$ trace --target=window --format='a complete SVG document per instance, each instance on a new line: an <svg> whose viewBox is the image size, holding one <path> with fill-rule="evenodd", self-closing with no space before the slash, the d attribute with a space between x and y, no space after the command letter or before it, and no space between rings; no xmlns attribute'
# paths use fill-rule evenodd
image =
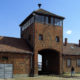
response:
<svg viewBox="0 0 80 80"><path fill-rule="evenodd" d="M27 29L27 27L31 25L34 21L34 17L30 18L22 27L22 31L25 31L23 30Z"/></svg>
<svg viewBox="0 0 80 80"><path fill-rule="evenodd" d="M67 59L67 67L70 67L71 65L71 59Z"/></svg>
<svg viewBox="0 0 80 80"><path fill-rule="evenodd" d="M59 36L56 36L56 42L59 42L60 41Z"/></svg>
<svg viewBox="0 0 80 80"><path fill-rule="evenodd" d="M39 20L40 16L38 15L35 16L35 21L38 22L40 22L40 18Z"/></svg>
<svg viewBox="0 0 80 80"><path fill-rule="evenodd" d="M48 24L51 24L51 17L49 15L48 20Z"/></svg>
<svg viewBox="0 0 80 80"><path fill-rule="evenodd" d="M58 26L62 26L63 22L61 19L55 18L55 25Z"/></svg>
<svg viewBox="0 0 80 80"><path fill-rule="evenodd" d="M44 16L40 15L36 15L36 17L35 21L38 22L44 23Z"/></svg>
<svg viewBox="0 0 80 80"><path fill-rule="evenodd" d="M51 24L53 25L54 24L53 19L53 17L51 17Z"/></svg>
<svg viewBox="0 0 80 80"><path fill-rule="evenodd" d="M41 22L44 23L44 16L41 16Z"/></svg>
<svg viewBox="0 0 80 80"><path fill-rule="evenodd" d="M8 57L4 56L2 56L2 60L8 60Z"/></svg>
<svg viewBox="0 0 80 80"><path fill-rule="evenodd" d="M77 66L80 67L80 59L77 59Z"/></svg>
<svg viewBox="0 0 80 80"><path fill-rule="evenodd" d="M48 24L49 20L48 22L48 17L45 17L45 23Z"/></svg>
<svg viewBox="0 0 80 80"><path fill-rule="evenodd" d="M34 22L34 18L33 16L30 20L31 24Z"/></svg>
<svg viewBox="0 0 80 80"><path fill-rule="evenodd" d="M39 36L39 40L43 40L43 35L41 33Z"/></svg>
<svg viewBox="0 0 80 80"><path fill-rule="evenodd" d="M49 24L58 26L62 26L63 24L63 20L58 18L56 18L49 16L37 15L35 15L35 21L41 23Z"/></svg>

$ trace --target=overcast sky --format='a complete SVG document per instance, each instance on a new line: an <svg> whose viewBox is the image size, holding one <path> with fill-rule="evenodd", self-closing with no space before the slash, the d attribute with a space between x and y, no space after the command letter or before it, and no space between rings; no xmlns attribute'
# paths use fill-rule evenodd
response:
<svg viewBox="0 0 80 80"><path fill-rule="evenodd" d="M0 0L0 36L18 37L20 37L20 35L19 24L33 11L38 9L38 8L37 4L40 3L42 3L42 8L46 10L59 15L65 17L63 29L64 32L63 33L64 38L66 37L68 38L68 42L73 43L78 43L78 41L80 38L80 0Z"/></svg>

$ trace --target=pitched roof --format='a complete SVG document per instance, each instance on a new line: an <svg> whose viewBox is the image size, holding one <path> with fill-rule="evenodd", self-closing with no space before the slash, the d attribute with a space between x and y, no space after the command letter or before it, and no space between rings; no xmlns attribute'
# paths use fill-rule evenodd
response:
<svg viewBox="0 0 80 80"><path fill-rule="evenodd" d="M80 46L79 48L78 44L67 43L67 45L65 47L63 44L63 55L80 55Z"/></svg>
<svg viewBox="0 0 80 80"><path fill-rule="evenodd" d="M24 39L16 38L8 37L4 37L0 36L0 52L8 52L21 53L32 53L31 49L29 47ZM80 55L80 48L77 44L67 43L67 44L65 47L63 44L63 55Z"/></svg>
<svg viewBox="0 0 80 80"><path fill-rule="evenodd" d="M18 38L5 37L1 37L0 35L0 52L10 52L23 53L32 53L25 40Z"/></svg>
<svg viewBox="0 0 80 80"><path fill-rule="evenodd" d="M40 14L53 16L63 19L66 19L63 17L50 12L43 9L39 9L34 11L29 15L29 16L25 18L25 20L19 25L21 26L32 16L33 16L34 13L36 13Z"/></svg>
<svg viewBox="0 0 80 80"><path fill-rule="evenodd" d="M50 12L43 9L39 9L33 12L38 13L40 13L46 15L54 16L59 18L64 19L64 17L60 16Z"/></svg>

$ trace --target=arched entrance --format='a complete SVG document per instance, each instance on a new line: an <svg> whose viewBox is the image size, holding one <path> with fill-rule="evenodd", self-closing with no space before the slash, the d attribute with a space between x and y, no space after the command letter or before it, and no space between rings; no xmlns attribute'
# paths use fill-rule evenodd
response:
<svg viewBox="0 0 80 80"><path fill-rule="evenodd" d="M39 53L41 56L42 54L42 68L40 72L39 70L39 74L59 74L59 52L55 50L51 49L42 49L44 50L40 50Z"/></svg>

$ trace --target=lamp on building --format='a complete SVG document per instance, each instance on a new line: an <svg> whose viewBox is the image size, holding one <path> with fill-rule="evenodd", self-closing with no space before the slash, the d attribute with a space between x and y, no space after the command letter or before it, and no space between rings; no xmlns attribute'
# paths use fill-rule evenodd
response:
<svg viewBox="0 0 80 80"><path fill-rule="evenodd" d="M42 3L41 5L39 2L38 7L41 8Z"/></svg>

